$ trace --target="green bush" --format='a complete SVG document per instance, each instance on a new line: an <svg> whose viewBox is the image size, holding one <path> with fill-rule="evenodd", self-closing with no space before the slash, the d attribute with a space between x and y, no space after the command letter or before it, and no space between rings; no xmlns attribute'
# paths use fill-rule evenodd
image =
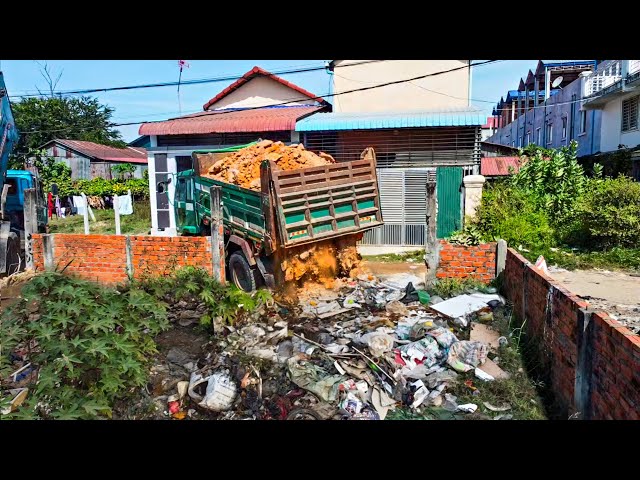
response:
<svg viewBox="0 0 640 480"><path fill-rule="evenodd" d="M539 206L532 194L507 182L500 182L489 186L484 190L481 204L477 211L475 223L484 238L493 240L504 239L509 245L517 246L521 244L526 246L540 248L554 244L554 233L546 214Z"/></svg>
<svg viewBox="0 0 640 480"><path fill-rule="evenodd" d="M581 235L574 236L582 239L584 244L592 247L608 249L612 247L640 248L640 183L634 181L627 177L622 176L614 179L595 180L589 181L589 187L579 203L577 215L577 222Z"/></svg>
<svg viewBox="0 0 640 480"><path fill-rule="evenodd" d="M0 378L5 378L13 369L8 356L19 346L29 349L29 361L38 368L38 378L30 388L26 402L12 416L23 418L68 419L110 417L113 403L133 390L146 384L148 364L152 355L157 352L153 337L168 326L164 304L138 288L115 289L102 287L94 283L65 276L59 273L45 273L34 278L23 288L20 301L0 316Z"/></svg>
<svg viewBox="0 0 640 480"><path fill-rule="evenodd" d="M205 304L208 310L200 319L201 325L211 325L215 317L220 317L227 323L232 324L244 315L253 312L263 304L272 300L272 296L268 290L261 289L251 294L245 292L232 285L222 285L213 278L206 270L196 267L189 266L178 269L172 277L148 277L137 283L141 288L159 298L169 297L175 301L183 299L195 299Z"/></svg>

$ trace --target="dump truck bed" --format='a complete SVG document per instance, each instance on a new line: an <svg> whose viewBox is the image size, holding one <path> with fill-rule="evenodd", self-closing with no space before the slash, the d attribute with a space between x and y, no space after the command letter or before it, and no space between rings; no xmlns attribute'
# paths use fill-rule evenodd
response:
<svg viewBox="0 0 640 480"><path fill-rule="evenodd" d="M271 245L270 251L278 246L291 247L322 240L359 233L382 224L377 183L375 157L360 160L294 170L278 170L272 161L264 161L261 166L261 191L254 191L200 175L196 177L197 199L215 185L222 187L223 214L225 226L236 232ZM201 202L206 214L210 216L209 202ZM196 166L196 172L205 170Z"/></svg>

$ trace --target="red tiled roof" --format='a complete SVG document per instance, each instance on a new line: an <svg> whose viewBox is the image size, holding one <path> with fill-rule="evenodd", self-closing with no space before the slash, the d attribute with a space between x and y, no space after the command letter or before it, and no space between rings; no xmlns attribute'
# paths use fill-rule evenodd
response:
<svg viewBox="0 0 640 480"><path fill-rule="evenodd" d="M256 132L294 130L296 121L312 113L324 108L324 106L292 106L290 107L270 107L250 109L228 110L222 110L198 113L158 122L143 123L139 130L139 135L169 135L223 133L238 132Z"/></svg>
<svg viewBox="0 0 640 480"><path fill-rule="evenodd" d="M314 99L325 106L329 103L325 100L320 98L316 99L316 95L265 70L256 66L232 84L223 90L205 104L202 109L207 110L212 105L220 100L252 79L259 76L266 76L298 92L311 99Z"/></svg>
<svg viewBox="0 0 640 480"><path fill-rule="evenodd" d="M51 142L55 142L85 156L93 158L97 160L113 162L124 162L129 163L148 164L146 148L135 147L118 148L87 141L83 141L62 139L56 139Z"/></svg>
<svg viewBox="0 0 640 480"><path fill-rule="evenodd" d="M516 156L512 157L483 157L481 160L481 175L486 176L501 176L510 175L509 167L513 167L513 173L517 173L520 167L520 161L519 157Z"/></svg>

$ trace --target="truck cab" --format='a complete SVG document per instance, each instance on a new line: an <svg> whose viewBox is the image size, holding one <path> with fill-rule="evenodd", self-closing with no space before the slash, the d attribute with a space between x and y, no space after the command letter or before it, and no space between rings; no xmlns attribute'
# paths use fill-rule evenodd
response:
<svg viewBox="0 0 640 480"><path fill-rule="evenodd" d="M7 170L5 182L9 187L7 194L5 209L5 213L10 221L10 227L11 231L16 233L21 239L21 245L24 241L24 214L25 190L32 188L36 189L36 208L38 232L43 233L47 230L47 225L48 221L47 210L41 181L32 172L24 170Z"/></svg>

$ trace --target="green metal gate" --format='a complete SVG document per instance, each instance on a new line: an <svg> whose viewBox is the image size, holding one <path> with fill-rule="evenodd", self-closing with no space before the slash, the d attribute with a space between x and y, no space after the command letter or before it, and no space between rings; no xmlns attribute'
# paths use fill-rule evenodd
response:
<svg viewBox="0 0 640 480"><path fill-rule="evenodd" d="M438 167L436 177L437 203L438 201L437 211L436 234L437 238L446 238L453 232L462 228L461 199L461 189L463 177L463 168L459 167Z"/></svg>

